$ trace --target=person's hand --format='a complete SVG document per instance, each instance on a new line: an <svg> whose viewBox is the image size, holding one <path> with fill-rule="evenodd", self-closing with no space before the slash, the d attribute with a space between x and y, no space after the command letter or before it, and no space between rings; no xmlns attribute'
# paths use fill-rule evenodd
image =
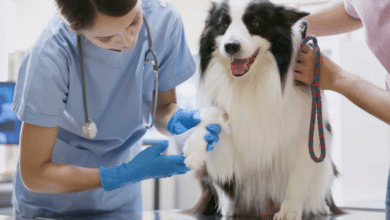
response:
<svg viewBox="0 0 390 220"><path fill-rule="evenodd" d="M206 129L211 133L206 134L204 138L208 143L207 147L207 151L212 151L214 148L213 143L217 143L219 140L219 135L221 131L221 126L217 124L210 124L206 126Z"/></svg>
<svg viewBox="0 0 390 220"><path fill-rule="evenodd" d="M199 115L199 111L198 110L180 109L172 116L172 117L168 123L167 128L167 129L172 135L176 135L181 134L196 126L201 120Z"/></svg>
<svg viewBox="0 0 390 220"><path fill-rule="evenodd" d="M305 45L302 51L298 54L297 58L297 62L295 68L295 80L302 82L306 84L311 85L314 81L315 57L315 52L313 48L309 45ZM334 90L335 85L336 81L336 77L343 71L339 66L326 56L322 52L321 54L320 79L320 88L324 90Z"/></svg>
<svg viewBox="0 0 390 220"><path fill-rule="evenodd" d="M163 141L144 150L137 155L133 160L128 163L124 163L119 166L107 167L101 167L99 171L102 186L104 190L109 191L121 187L130 182L138 182L146 179L155 178L163 178L173 176L171 175L183 174L189 171L189 169L184 163L184 156L178 155L160 155L168 146L168 141Z"/></svg>
<svg viewBox="0 0 390 220"><path fill-rule="evenodd" d="M181 134L196 126L201 120L198 110L180 109L172 116L167 126L168 131L173 135ZM219 137L218 135L221 131L221 126L217 124L210 124L206 126L206 128L210 133L206 134L204 138L208 143L207 147L207 151L210 151L214 149L213 143L217 143L219 141Z"/></svg>

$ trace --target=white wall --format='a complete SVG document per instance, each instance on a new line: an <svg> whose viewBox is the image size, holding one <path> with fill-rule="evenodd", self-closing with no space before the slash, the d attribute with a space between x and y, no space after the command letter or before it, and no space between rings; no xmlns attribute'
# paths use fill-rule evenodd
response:
<svg viewBox="0 0 390 220"><path fill-rule="evenodd" d="M181 11L183 21L185 28L187 41L191 50L197 50L198 48L199 41L204 24L208 9L211 4L211 0L168 0L173 4Z"/></svg>
<svg viewBox="0 0 390 220"><path fill-rule="evenodd" d="M16 10L16 24L18 31L18 42L16 48L18 50L25 50L34 43L36 39L47 24L50 19L56 12L54 0L15 0L17 9Z"/></svg>
<svg viewBox="0 0 390 220"><path fill-rule="evenodd" d="M15 37L12 37L16 35L15 15L16 11L16 6L15 2L8 0L0 0L0 81L8 81L8 74L9 70L8 66L9 60L8 54L13 52L15 50L16 42Z"/></svg>

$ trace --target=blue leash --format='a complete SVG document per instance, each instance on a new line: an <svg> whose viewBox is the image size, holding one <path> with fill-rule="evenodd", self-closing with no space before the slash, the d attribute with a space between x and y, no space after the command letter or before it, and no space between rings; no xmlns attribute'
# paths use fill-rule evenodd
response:
<svg viewBox="0 0 390 220"><path fill-rule="evenodd" d="M302 37L303 39L299 49L298 53L302 51L303 48L306 44L312 47L315 51L315 60L314 81L311 85L312 97L312 108L310 125L309 138L309 152L312 160L318 163L324 161L326 154L326 148L323 128L322 109L321 95L319 79L320 79L321 56L320 49L318 45L318 42L316 37L312 35L306 36L307 25L307 21L303 21L301 25L302 30ZM320 140L321 153L320 157L317 157L314 152L313 144L314 140L314 135L316 116L318 119L318 128ZM307 43L312 39L313 43Z"/></svg>

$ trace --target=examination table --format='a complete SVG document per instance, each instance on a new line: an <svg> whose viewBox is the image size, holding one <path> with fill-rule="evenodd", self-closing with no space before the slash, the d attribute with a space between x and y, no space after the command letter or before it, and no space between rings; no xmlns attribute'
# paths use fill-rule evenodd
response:
<svg viewBox="0 0 390 220"><path fill-rule="evenodd" d="M145 212L141 215L137 216L132 215L116 214L115 213L96 215L89 215L73 217L60 217L54 219L92 220L144 220L215 220L223 219L230 220L241 220L254 219L252 218L224 218L209 216L198 216L181 214L178 210L174 210L170 211L157 211ZM309 220L385 220L385 214L384 210L380 209L370 209L348 208L344 208L345 211L349 212L349 214L342 215L338 216L334 216L320 217ZM28 218L15 218L13 217L0 215L0 220L32 220ZM45 218L37 218L39 219L43 219L50 220Z"/></svg>

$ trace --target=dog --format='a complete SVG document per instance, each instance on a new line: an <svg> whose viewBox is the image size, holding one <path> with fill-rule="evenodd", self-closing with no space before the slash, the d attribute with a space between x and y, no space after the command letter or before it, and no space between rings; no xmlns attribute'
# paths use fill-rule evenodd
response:
<svg viewBox="0 0 390 220"><path fill-rule="evenodd" d="M201 184L202 195L195 207L188 211L194 214L232 217L254 217L262 219L287 220L295 220L304 218L313 219L317 216L346 213L335 205L331 192L331 186L338 172L330 156L331 128L326 107L326 99L322 100L323 108L324 134L328 154L323 162L317 163L312 160L308 150L309 134L312 100L310 86L294 81L294 66L302 36L299 20L309 14L294 9L272 3L267 0L225 0L221 2L213 2L208 14L200 41L200 84L202 107L200 111L201 123L191 130L183 149L186 165L196 171ZM220 141L214 144L214 150L207 152L204 138L207 124L221 124L222 131L219 135ZM315 134L314 143L315 154L320 155L320 139Z"/></svg>

